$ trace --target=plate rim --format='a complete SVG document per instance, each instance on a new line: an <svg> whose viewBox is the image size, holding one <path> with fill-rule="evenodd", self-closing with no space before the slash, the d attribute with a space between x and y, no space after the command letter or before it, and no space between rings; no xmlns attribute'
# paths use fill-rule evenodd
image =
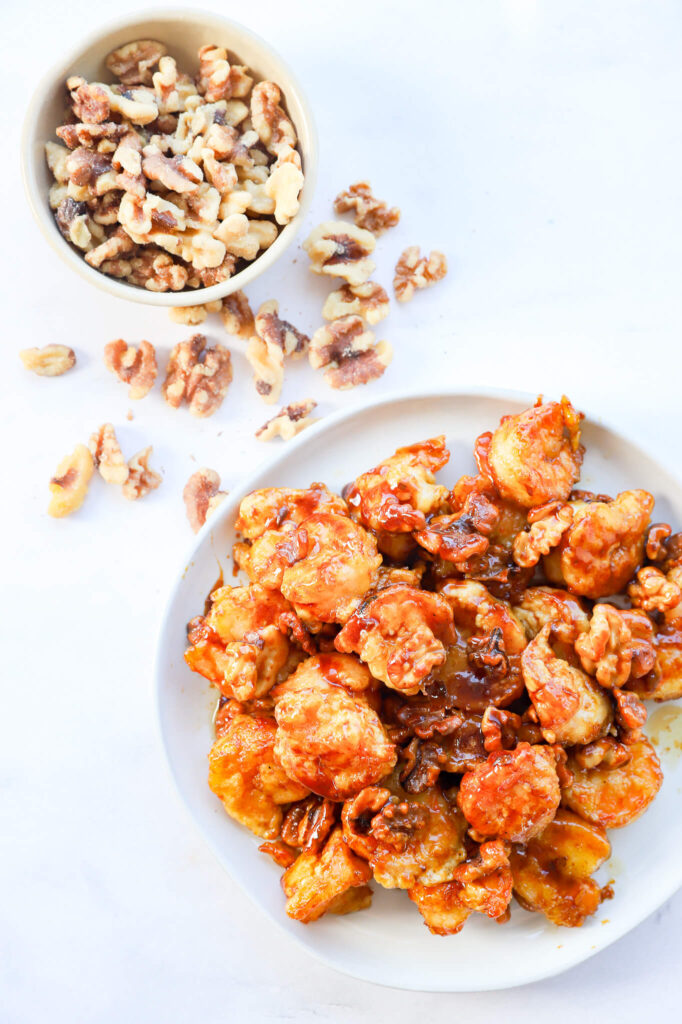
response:
<svg viewBox="0 0 682 1024"><path fill-rule="evenodd" d="M303 940L303 936L288 928L283 920L255 898L240 877L231 870L219 845L203 828L178 780L163 725L163 662L171 613L182 581L192 568L195 555L208 533L219 528L234 508L253 488L252 484L265 473L269 472L285 457L310 443L314 439L365 412L383 406L423 400L450 400L477 398L489 398L533 405L538 393L481 386L404 389L387 393L372 400L361 400L337 410L315 423L269 455L248 473L239 477L229 496L189 542L173 576L159 614L153 668L155 719L157 740L163 752L163 758L177 798L203 841L221 866L254 906L285 935L308 954L326 966L346 976L386 988L419 992L464 993L506 990L536 983L563 973L588 960L622 938L654 913L682 887L682 869L678 879L663 887L657 896L657 902L642 914L625 906L619 924L605 935L605 941L588 948L578 948L555 965L510 982L483 984L468 987L434 984L424 988L407 978L398 984L378 977L370 969L353 969L337 962L322 949ZM682 478L661 464L658 458L628 433L580 404L586 421L608 431L627 444L632 452L648 460L661 476L663 484L669 479L682 490Z"/></svg>

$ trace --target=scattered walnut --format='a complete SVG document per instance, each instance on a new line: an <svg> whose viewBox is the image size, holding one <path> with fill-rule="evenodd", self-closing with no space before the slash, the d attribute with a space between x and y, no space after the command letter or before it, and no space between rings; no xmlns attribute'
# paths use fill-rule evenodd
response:
<svg viewBox="0 0 682 1024"><path fill-rule="evenodd" d="M20 351L19 355L26 369L30 370L39 375L51 377L62 375L74 366L76 362L76 357L73 349L63 345L48 345L41 348L30 348Z"/></svg>
<svg viewBox="0 0 682 1024"><path fill-rule="evenodd" d="M222 308L222 304L221 299L201 305L191 305L171 308L169 312L170 318L173 322L189 326L195 326L205 321L208 313L220 312Z"/></svg>
<svg viewBox="0 0 682 1024"><path fill-rule="evenodd" d="M183 499L185 504L187 517L191 527L196 534L208 518L227 494L219 490L220 486L220 477L214 470L207 468L201 468L189 477L183 491Z"/></svg>
<svg viewBox="0 0 682 1024"><path fill-rule="evenodd" d="M255 332L266 344L277 345L282 349L284 355L299 358L303 356L308 349L310 338L296 329L290 322L280 319L278 312L279 307L277 301L269 300L261 305L255 318Z"/></svg>
<svg viewBox="0 0 682 1024"><path fill-rule="evenodd" d="M148 461L153 450L152 446L148 446L135 455L128 464L128 476L122 488L123 496L130 500L137 500L159 486L162 480L161 476L149 467Z"/></svg>
<svg viewBox="0 0 682 1024"><path fill-rule="evenodd" d="M559 544L564 533L572 523L573 513L571 506L556 502L552 502L547 505L532 510L533 518L528 532L520 531L515 537L513 543L513 557L517 565L527 568L537 565L542 556L549 554L550 550Z"/></svg>
<svg viewBox="0 0 682 1024"><path fill-rule="evenodd" d="M147 39L140 39L127 44L112 51L105 60L108 70L125 85L150 85L152 81L151 69L155 67L167 52L166 47L158 41Z"/></svg>
<svg viewBox="0 0 682 1024"><path fill-rule="evenodd" d="M253 313L246 295L241 291L236 291L222 300L221 318L226 331L232 335L246 339L252 337L255 332L255 323Z"/></svg>
<svg viewBox="0 0 682 1024"><path fill-rule="evenodd" d="M266 403L272 404L277 401L280 395L283 382L283 370L284 354L279 345L267 342L255 334L248 342L246 356L254 371L254 381L256 390Z"/></svg>
<svg viewBox="0 0 682 1024"><path fill-rule="evenodd" d="M339 289L330 293L325 302L322 312L324 319L332 321L350 315L358 315L364 318L370 325L374 325L382 320L389 314L389 298L384 288L375 282L369 281L356 286L345 284Z"/></svg>
<svg viewBox="0 0 682 1024"><path fill-rule="evenodd" d="M113 427L112 423L106 423L90 436L89 447L93 462L103 479L108 483L123 485L129 476L128 466L124 458Z"/></svg>
<svg viewBox="0 0 682 1024"><path fill-rule="evenodd" d="M283 407L277 415L269 420L254 434L260 441L268 441L280 436L284 441L289 440L316 420L310 415L317 405L314 400L308 399Z"/></svg>
<svg viewBox="0 0 682 1024"><path fill-rule="evenodd" d="M312 368L321 368L357 355L372 348L374 344L374 333L368 330L360 316L351 315L339 318L320 328L312 336L309 349L309 360Z"/></svg>
<svg viewBox="0 0 682 1024"><path fill-rule="evenodd" d="M178 343L172 349L162 390L166 403L177 409L185 399L192 414L199 417L211 416L221 405L232 379L231 357L229 351L222 346L206 348L206 336L196 333L187 341Z"/></svg>
<svg viewBox="0 0 682 1024"><path fill-rule="evenodd" d="M142 341L138 348L129 345L122 339L118 339L107 344L104 349L104 361L107 368L116 374L121 381L130 385L128 394L130 399L136 400L145 397L153 385L157 375L156 353L153 345L146 341Z"/></svg>
<svg viewBox="0 0 682 1024"><path fill-rule="evenodd" d="M84 444L78 444L70 455L66 456L59 464L49 486L52 497L49 502L48 515L58 518L65 517L80 508L87 494L88 486L93 474L93 461L89 450Z"/></svg>
<svg viewBox="0 0 682 1024"><path fill-rule="evenodd" d="M311 233L303 244L311 261L310 268L314 273L334 276L343 278L351 285L358 285L367 281L376 267L369 257L375 246L375 238L370 232L346 223L330 221L322 223Z"/></svg>
<svg viewBox="0 0 682 1024"><path fill-rule="evenodd" d="M682 593L678 584L668 578L658 569L654 567L644 567L637 572L637 582L630 584L628 592L633 605L647 612L655 611L662 612L668 611L678 605L682 599Z"/></svg>
<svg viewBox="0 0 682 1024"><path fill-rule="evenodd" d="M338 365L334 363L325 371L324 377L329 386L338 390L345 390L368 383L381 377L392 360L393 352L391 345L384 340L380 340L375 347L355 355L351 355L338 361Z"/></svg>
<svg viewBox="0 0 682 1024"><path fill-rule="evenodd" d="M371 231L375 236L398 224L400 217L400 211L396 206L389 209L384 201L376 199L371 192L371 187L369 181L361 181L350 186L348 190L339 193L334 201L334 209L337 214L341 214L354 211L355 224L359 227Z"/></svg>
<svg viewBox="0 0 682 1024"><path fill-rule="evenodd" d="M420 257L420 250L418 246L410 246L404 250L396 265L393 284L396 297L400 302L407 302L413 298L415 290L428 287L443 279L447 272L447 265L445 255L435 250L430 253L429 257Z"/></svg>

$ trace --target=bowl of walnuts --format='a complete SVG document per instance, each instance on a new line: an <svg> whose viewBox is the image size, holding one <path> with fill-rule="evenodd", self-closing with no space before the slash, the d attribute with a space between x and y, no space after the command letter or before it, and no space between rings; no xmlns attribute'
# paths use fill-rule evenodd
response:
<svg viewBox="0 0 682 1024"><path fill-rule="evenodd" d="M316 140L312 115L302 90L283 60L258 35L219 15L188 9L163 14L149 13L121 19L89 37L47 73L35 93L26 116L22 146L23 177L30 205L42 233L58 254L85 279L118 297L153 305L174 306L215 302L246 285L275 262L295 237L313 194L316 172Z"/></svg>

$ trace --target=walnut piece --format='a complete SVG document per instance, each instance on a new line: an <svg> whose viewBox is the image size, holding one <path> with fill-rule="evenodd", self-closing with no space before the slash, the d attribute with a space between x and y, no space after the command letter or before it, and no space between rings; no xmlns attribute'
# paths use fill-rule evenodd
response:
<svg viewBox="0 0 682 1024"><path fill-rule="evenodd" d="M91 435L89 443L89 448L94 465L98 470L103 479L108 483L123 485L128 478L129 470L123 455L112 424L107 422Z"/></svg>
<svg viewBox="0 0 682 1024"><path fill-rule="evenodd" d="M205 321L208 313L220 312L222 308L222 304L221 300L216 300L205 304L174 307L169 310L170 319L176 323L188 326L195 326Z"/></svg>
<svg viewBox="0 0 682 1024"><path fill-rule="evenodd" d="M86 496L89 484L93 474L93 461L89 450L84 444L78 444L70 455L66 456L59 464L54 476L50 482L49 488L52 496L49 503L48 510L49 515L56 518L65 517L80 508Z"/></svg>
<svg viewBox="0 0 682 1024"><path fill-rule="evenodd" d="M254 371L254 381L257 392L267 404L274 404L280 396L283 382L283 368L284 354L282 349L276 344L267 342L255 334L248 342L246 353L246 357Z"/></svg>
<svg viewBox="0 0 682 1024"><path fill-rule="evenodd" d="M117 339L104 346L104 361L107 368L118 376L119 380L130 385L128 393L130 399L137 400L146 396L151 389L157 376L157 366L155 348L147 341L142 341L138 348L129 345L122 339Z"/></svg>
<svg viewBox="0 0 682 1024"><path fill-rule="evenodd" d="M222 307L220 313L223 324L227 332L232 335L246 339L252 337L255 332L255 319L248 300L245 294L240 290L222 299Z"/></svg>
<svg viewBox="0 0 682 1024"><path fill-rule="evenodd" d="M429 287L444 278L447 272L447 264L445 256L439 251L433 250L428 257L420 257L420 248L416 246L410 246L403 251L396 265L393 284L396 297L400 302L407 302L413 298L415 290Z"/></svg>
<svg viewBox="0 0 682 1024"><path fill-rule="evenodd" d="M384 340L380 340L375 347L355 355L343 358L337 364L333 364L325 371L324 378L329 386L338 390L345 390L368 383L382 376L386 369L391 363L393 356L392 346Z"/></svg>
<svg viewBox="0 0 682 1024"><path fill-rule="evenodd" d="M155 40L141 39L127 44L112 51L106 58L105 63L110 72L124 85L152 85L152 70L167 52L165 45Z"/></svg>
<svg viewBox="0 0 682 1024"><path fill-rule="evenodd" d="M309 337L296 329L290 322L281 319L278 314L279 306L277 300L269 300L261 305L255 318L255 332L268 345L278 345L284 354L293 358L301 358L307 352L310 341Z"/></svg>
<svg viewBox="0 0 682 1024"><path fill-rule="evenodd" d="M280 436L285 441L291 439L316 420L310 415L317 405L314 400L308 399L298 402L292 403L282 408L278 414L266 422L254 435L261 441L268 441Z"/></svg>
<svg viewBox="0 0 682 1024"><path fill-rule="evenodd" d="M361 317L356 315L348 315L335 320L318 329L312 336L309 349L309 360L312 367L318 369L354 357L374 347L374 334L367 329Z"/></svg>
<svg viewBox="0 0 682 1024"><path fill-rule="evenodd" d="M334 201L334 209L337 214L353 212L355 223L358 227L369 230L376 236L399 223L400 211L397 207L389 208L384 201L376 199L373 195L369 181L361 181L352 185L345 191L340 192Z"/></svg>
<svg viewBox="0 0 682 1024"><path fill-rule="evenodd" d="M310 258L310 270L317 274L341 277L349 284L354 286L367 282L375 268L375 264L369 257L375 247L375 238L370 232L341 221L329 221L321 224L310 233L303 246Z"/></svg>
<svg viewBox="0 0 682 1024"><path fill-rule="evenodd" d="M321 314L325 320L333 321L349 315L359 315L372 326L384 319L389 313L389 298L384 288L376 282L368 281L355 287L345 283L341 288L330 293L326 300Z"/></svg>
<svg viewBox="0 0 682 1024"><path fill-rule="evenodd" d="M204 467L195 472L188 480L183 490L183 498L185 505L187 517L193 532L197 533L209 516L226 496L226 492L220 490L220 476L214 470Z"/></svg>
<svg viewBox="0 0 682 1024"><path fill-rule="evenodd" d="M135 455L128 464L128 476L122 488L123 496L129 500L137 500L159 486L162 480L161 476L149 467L148 462L153 450L152 446L147 446Z"/></svg>
<svg viewBox="0 0 682 1024"><path fill-rule="evenodd" d="M63 345L48 345L41 348L29 348L20 351L19 355L25 368L32 371L38 375L52 377L62 375L74 366L76 362L76 357L73 349Z"/></svg>
<svg viewBox="0 0 682 1024"><path fill-rule="evenodd" d="M221 405L232 379L231 355L222 345L206 348L206 336L197 333L187 341L181 342L174 346L171 352L162 389L163 396L168 404L177 409L186 400L192 414L199 417L211 416Z"/></svg>

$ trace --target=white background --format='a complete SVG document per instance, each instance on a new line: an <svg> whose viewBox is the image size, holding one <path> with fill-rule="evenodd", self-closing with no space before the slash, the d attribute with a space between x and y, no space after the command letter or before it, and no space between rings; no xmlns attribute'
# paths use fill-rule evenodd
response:
<svg viewBox="0 0 682 1024"><path fill-rule="evenodd" d="M466 1018L474 1024L499 1014L507 1023L536 1018L635 1021L653 1005L661 1019L680 1013L680 895L613 947L558 979L504 993L448 996L386 991L333 973L283 938L217 866L174 796L156 736L150 678L155 636L168 585L192 539L180 497L184 481L199 464L217 468L227 488L270 451L252 437L270 411L255 395L241 345L226 338L218 320L206 332L232 347L236 378L219 413L203 423L164 406L158 389L131 408L125 388L102 368L102 346L114 337L151 340L162 355L187 333L158 311L117 301L89 288L58 261L31 221L19 181L18 142L23 111L40 73L84 34L133 6L78 0L63 4L13 0L3 5L3 289L2 402L3 486L1 775L0 1021L58 1022L358 1021ZM407 243L444 249L451 269L446 280L380 325L395 350L394 362L381 381L352 393L333 393L304 365L291 367L282 398L317 397L321 412L409 387L478 384L570 395L576 404L602 415L679 471L682 193L682 6L673 0L570 0L318 2L261 0L222 10L267 37L297 71L316 112L321 143L320 178L309 226L329 216L332 197L353 180L369 176L377 194L402 207L403 221L377 245L377 279L389 286L396 256ZM150 442L165 479L159 490L134 505L96 479L82 512L63 522L47 518L47 482L61 457L107 419L114 423L127 456ZM326 285L311 276L296 246L249 292L253 303L277 297L285 314L306 332L317 328ZM22 370L20 347L64 342L77 349L78 367L61 379L39 379Z"/></svg>

